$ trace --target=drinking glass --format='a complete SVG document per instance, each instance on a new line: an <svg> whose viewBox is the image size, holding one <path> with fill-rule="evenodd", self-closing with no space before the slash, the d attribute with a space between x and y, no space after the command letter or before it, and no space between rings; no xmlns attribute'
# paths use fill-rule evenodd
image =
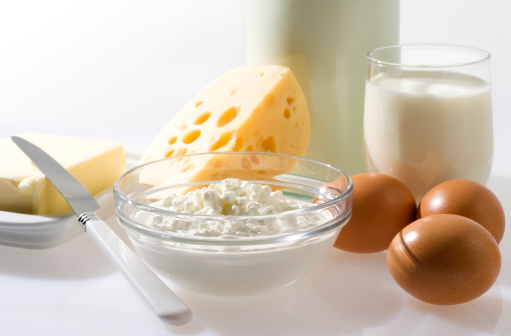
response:
<svg viewBox="0 0 511 336"><path fill-rule="evenodd" d="M367 54L368 70L366 82L364 113L364 151L366 170L390 175L402 181L412 192L418 202L429 189L444 181L454 179L470 179L485 185L489 177L493 158L493 134L490 77L490 54L486 51L473 47L450 45L429 45L399 45L374 49Z"/></svg>

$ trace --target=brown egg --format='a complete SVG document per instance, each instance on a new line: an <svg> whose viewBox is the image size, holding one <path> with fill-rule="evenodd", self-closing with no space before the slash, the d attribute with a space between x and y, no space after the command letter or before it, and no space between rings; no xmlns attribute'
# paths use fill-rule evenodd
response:
<svg viewBox="0 0 511 336"><path fill-rule="evenodd" d="M501 263L501 256L498 245L492 235L480 225L471 219L459 215L439 214L422 218L405 227L392 241L387 252L387 265L395 281L406 291L417 299L433 304L444 305L458 304L472 300L484 294L493 284L496 280L500 271Z"/></svg>
<svg viewBox="0 0 511 336"><path fill-rule="evenodd" d="M468 180L458 179L444 182L434 187L425 194L420 203L417 214L417 218L424 217L435 214L455 214L470 218L485 227L494 237L499 244L504 234L505 224L505 216L503 208L497 197L485 186L476 182Z"/></svg>
<svg viewBox="0 0 511 336"><path fill-rule="evenodd" d="M351 219L341 230L334 246L347 252L370 253L386 250L395 235L408 224L415 220L416 212L416 203L414 197L408 188L398 180L385 174L365 173L352 176L353 186L353 203Z"/></svg>

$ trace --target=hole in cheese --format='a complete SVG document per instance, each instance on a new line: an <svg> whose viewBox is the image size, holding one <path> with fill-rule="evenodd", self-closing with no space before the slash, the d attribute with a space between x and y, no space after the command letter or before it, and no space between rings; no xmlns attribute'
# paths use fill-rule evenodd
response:
<svg viewBox="0 0 511 336"><path fill-rule="evenodd" d="M249 159L245 157L243 157L241 163L242 167L245 169L250 169L251 167L251 163Z"/></svg>
<svg viewBox="0 0 511 336"><path fill-rule="evenodd" d="M193 130L189 132L183 137L182 142L186 144L190 144L192 143L200 136L201 132L200 130Z"/></svg>
<svg viewBox="0 0 511 336"><path fill-rule="evenodd" d="M242 137L238 137L236 140L235 145L233 149L233 151L240 151L242 149L243 143L243 139Z"/></svg>
<svg viewBox="0 0 511 336"><path fill-rule="evenodd" d="M277 153L276 152L277 147L276 142L273 136L270 136L261 143L261 149L265 152Z"/></svg>
<svg viewBox="0 0 511 336"><path fill-rule="evenodd" d="M284 111L284 116L287 120L288 119L291 117L291 113L287 107Z"/></svg>
<svg viewBox="0 0 511 336"><path fill-rule="evenodd" d="M177 156L181 155L185 155L186 154L188 150L185 148L180 148L176 153Z"/></svg>
<svg viewBox="0 0 511 336"><path fill-rule="evenodd" d="M211 115L211 112L207 112L202 114L198 117L197 117L193 123L195 125L200 125L207 121Z"/></svg>
<svg viewBox="0 0 511 336"><path fill-rule="evenodd" d="M168 151L165 155L165 158L167 158L171 156L173 154L174 150L172 150Z"/></svg>
<svg viewBox="0 0 511 336"><path fill-rule="evenodd" d="M223 133L215 143L210 146L210 151L215 151L225 146L230 141L232 137L234 132L225 132L227 133Z"/></svg>
<svg viewBox="0 0 511 336"><path fill-rule="evenodd" d="M268 110L270 110L274 104L275 102L275 98L273 94L271 93L269 93L264 97L263 102L263 107Z"/></svg>
<svg viewBox="0 0 511 336"><path fill-rule="evenodd" d="M177 138L177 136L174 136L169 139L168 144L172 145L173 144L176 142Z"/></svg>
<svg viewBox="0 0 511 336"><path fill-rule="evenodd" d="M211 162L213 163L211 163L214 169L219 169L224 165L224 161L221 159L216 159Z"/></svg>
<svg viewBox="0 0 511 336"><path fill-rule="evenodd" d="M236 94L238 92L239 88L235 88L237 89L232 90L230 94L232 96Z"/></svg>
<svg viewBox="0 0 511 336"><path fill-rule="evenodd" d="M294 98L290 97L288 97L287 100L288 105L290 105L294 102Z"/></svg>
<svg viewBox="0 0 511 336"><path fill-rule="evenodd" d="M238 111L236 107L231 107L222 113L222 115L218 118L217 123L217 127L221 127L226 125L236 118Z"/></svg>
<svg viewBox="0 0 511 336"><path fill-rule="evenodd" d="M199 107L203 102L204 101L198 101L195 105L195 107Z"/></svg>
<svg viewBox="0 0 511 336"><path fill-rule="evenodd" d="M188 164L187 162L183 168L182 168L180 172L184 173L185 172L191 169L192 168L192 164L188 162Z"/></svg>

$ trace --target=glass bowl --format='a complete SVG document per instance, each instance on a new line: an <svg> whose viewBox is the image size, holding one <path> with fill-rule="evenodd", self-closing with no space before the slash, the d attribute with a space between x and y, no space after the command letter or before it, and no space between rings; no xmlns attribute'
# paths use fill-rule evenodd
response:
<svg viewBox="0 0 511 336"><path fill-rule="evenodd" d="M172 157L143 164L128 171L119 178L114 185L114 205L117 219L126 232L138 254L150 265L177 285L192 291L215 295L245 295L261 293L288 285L296 281L321 261L332 247L341 229L348 221L351 215L353 186L350 178L342 171L327 164L304 158L280 154L249 152L211 152ZM228 178L235 178L240 180L269 186L271 190L281 192L283 196L297 202L307 202L303 208L277 213L254 215L200 215L171 211L158 205L172 194L180 195ZM162 223L178 223L180 228L191 226L247 227L264 226L273 228L272 234L268 234L208 236L201 233L167 229Z"/></svg>

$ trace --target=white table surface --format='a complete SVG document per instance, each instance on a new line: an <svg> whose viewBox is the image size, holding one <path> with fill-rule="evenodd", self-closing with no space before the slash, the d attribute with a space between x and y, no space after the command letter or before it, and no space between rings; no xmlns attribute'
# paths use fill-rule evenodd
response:
<svg viewBox="0 0 511 336"><path fill-rule="evenodd" d="M206 84L227 70L245 63L245 2L236 0L150 1L110 1L0 1L0 139L26 132L40 132L120 141L129 148L143 149L181 106ZM195 312L192 323L182 327L169 327L160 322L119 273L83 233L57 247L44 250L29 250L0 246L0 334L7 335L408 335L511 335L511 234L507 231L500 245L503 258L502 270L497 282L485 295L469 303L453 306L433 306L413 299L394 283L385 265L385 253L359 255L332 250L324 262L301 281L287 288L257 297L222 299L176 290ZM494 0L484 1L438 0L426 1L401 1L401 43L437 42L471 45L489 50L492 54L492 76L494 107L495 153L494 168L488 186L499 198L504 206L507 218L511 218L511 116L510 112L511 45L509 41L511 2ZM115 218L108 217L109 224L116 228Z"/></svg>

